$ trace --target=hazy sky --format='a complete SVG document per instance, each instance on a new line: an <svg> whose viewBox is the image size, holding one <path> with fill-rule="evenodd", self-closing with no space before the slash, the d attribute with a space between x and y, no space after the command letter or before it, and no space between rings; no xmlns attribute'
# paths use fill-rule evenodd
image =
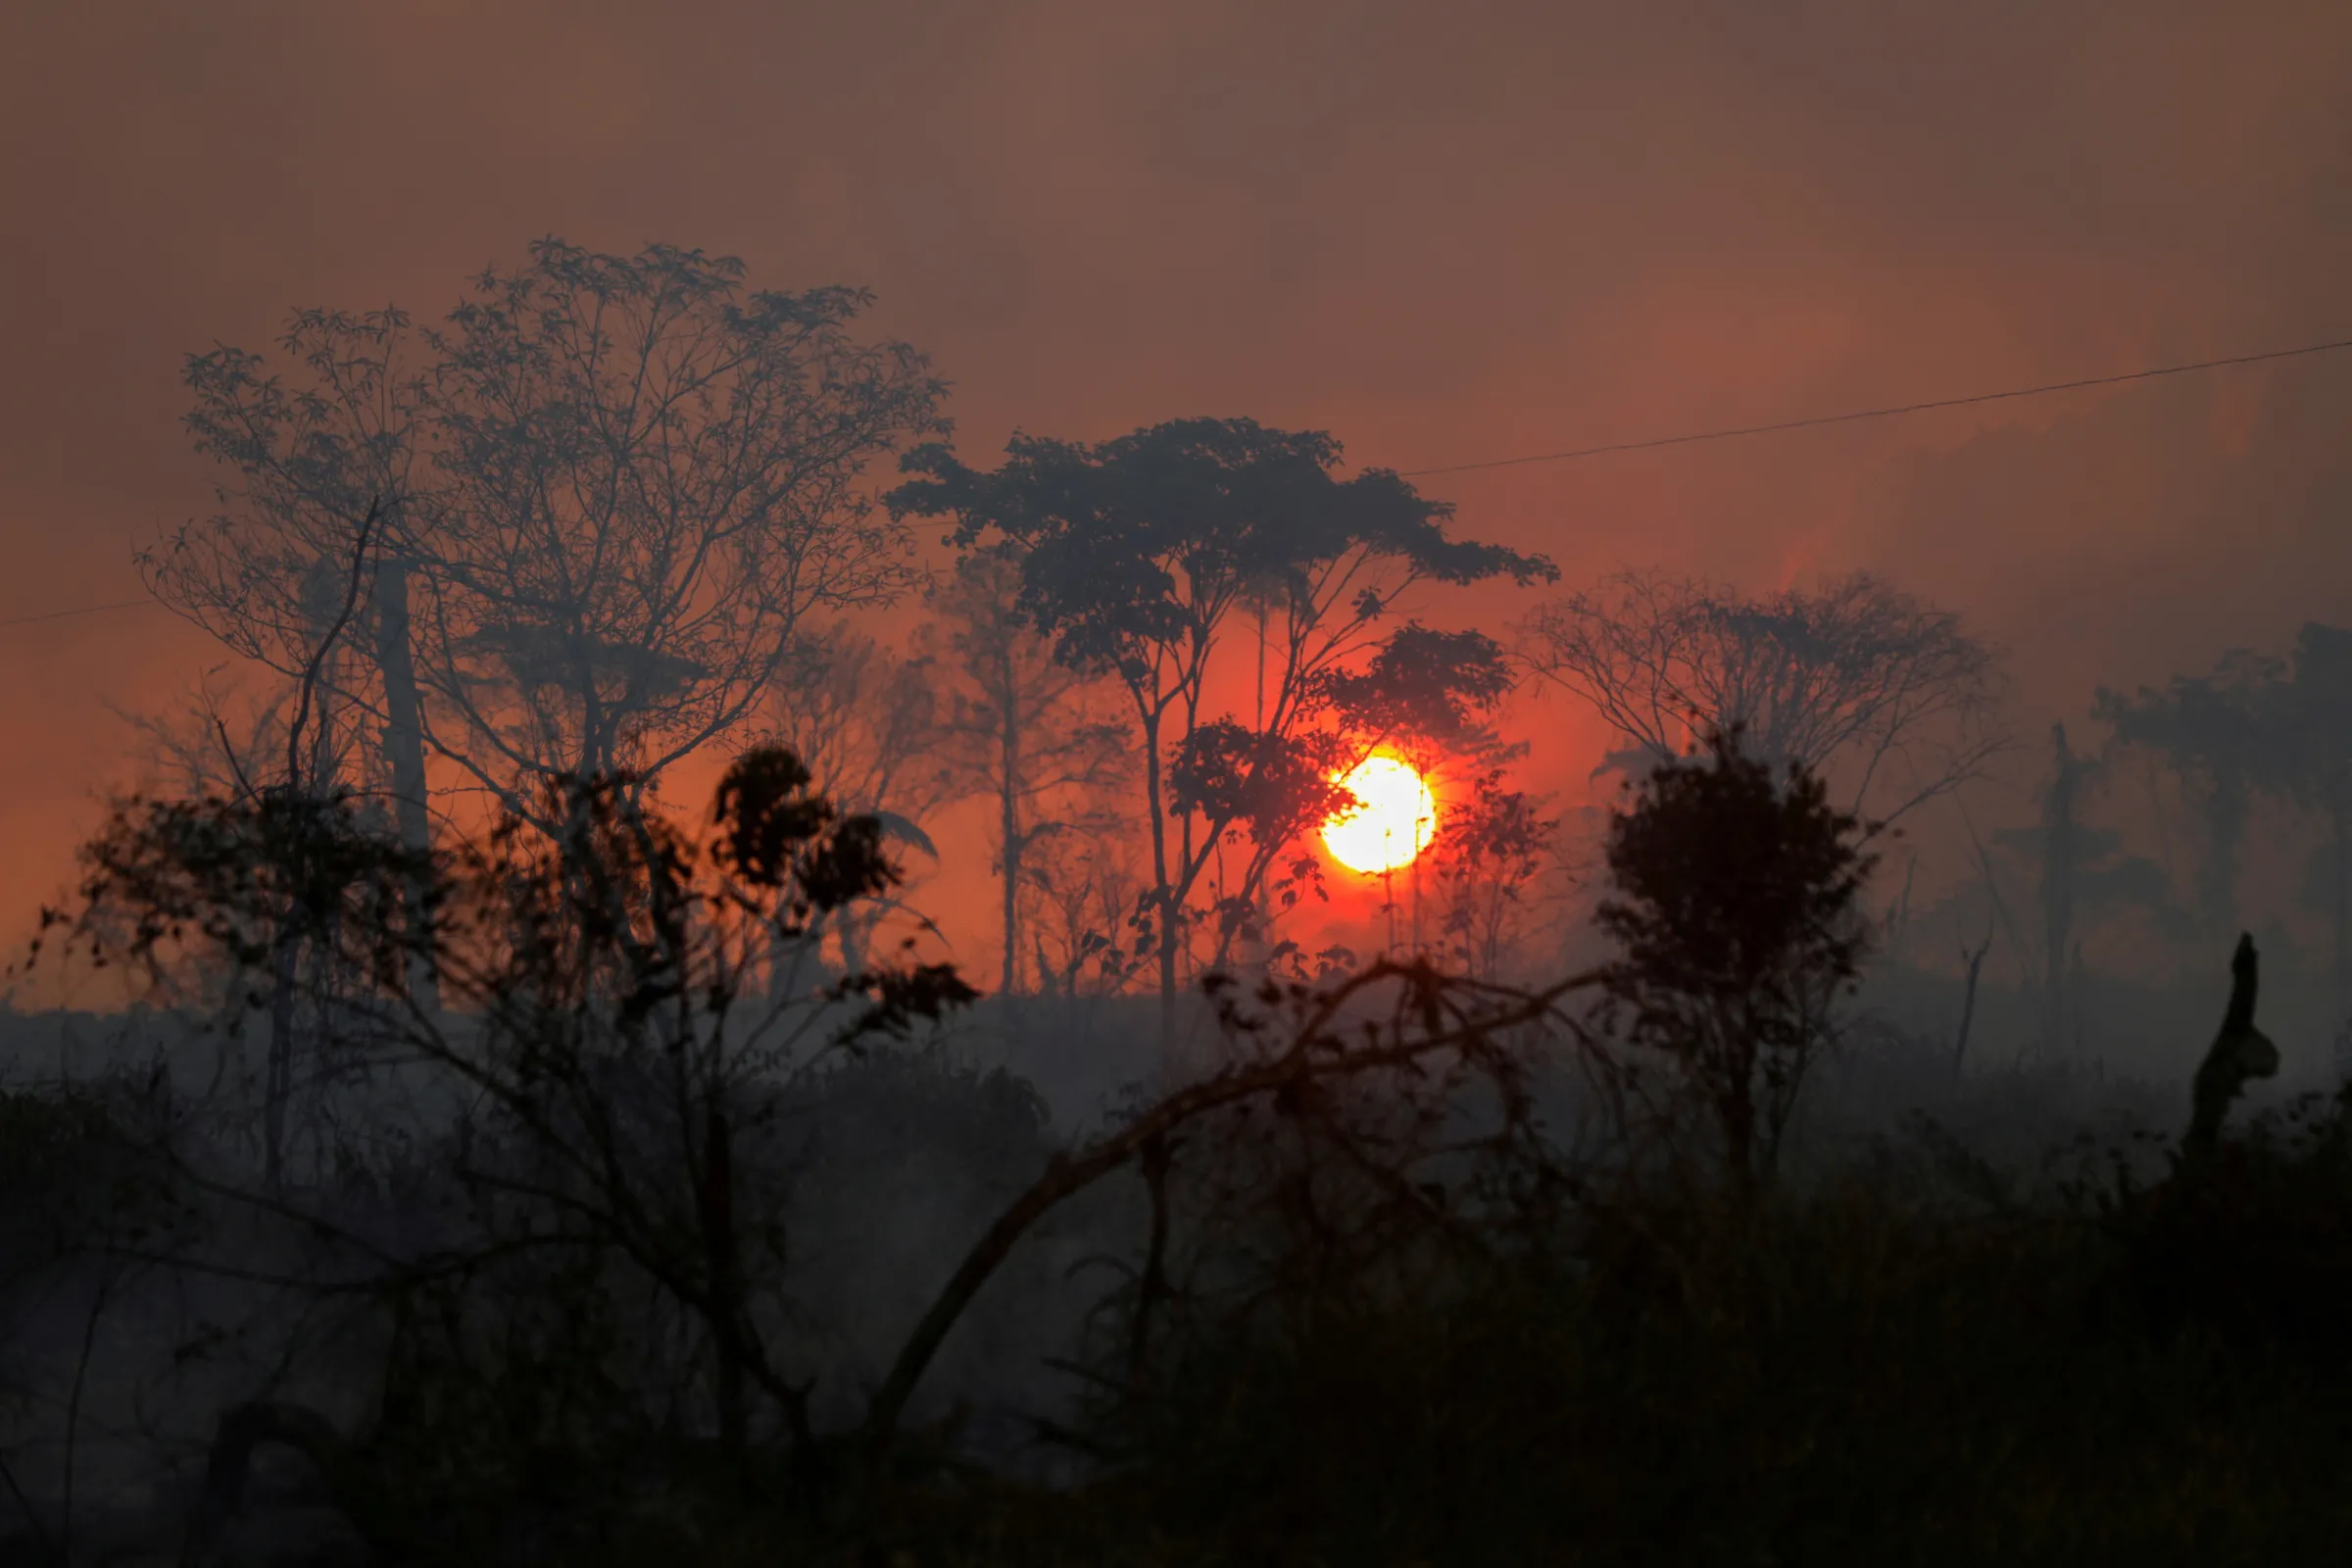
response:
<svg viewBox="0 0 2352 1568"><path fill-rule="evenodd" d="M967 457L992 458L1011 428L1095 439L1171 416L1240 414L1337 432L1355 461L1409 469L2352 337L2352 6L2314 4L1830 4L950 3L76 3L12 0L0 22L0 618L135 597L134 545L208 506L207 474L178 426L180 355L218 340L262 348L293 305L448 307L466 275L548 233L610 249L662 239L742 256L763 285L867 284L880 293L879 324L936 357ZM2093 684L2154 680L2245 641L2281 647L2305 617L2352 620L2352 353L1831 431L1433 479L1470 532L1550 552L1573 576L1656 562L1764 586L1868 564L1963 612L2013 650L2033 724L2083 710ZM0 630L0 841L8 910L54 891L128 744L110 709L159 706L219 656L160 611L136 610ZM1530 709L1545 767L1582 777L1557 706ZM1522 608L1499 595L1457 610L1494 628Z"/></svg>

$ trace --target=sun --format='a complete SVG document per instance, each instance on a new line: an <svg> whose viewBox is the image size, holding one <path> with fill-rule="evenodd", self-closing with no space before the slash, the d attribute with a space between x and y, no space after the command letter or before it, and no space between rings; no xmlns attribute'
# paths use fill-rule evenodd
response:
<svg viewBox="0 0 2352 1568"><path fill-rule="evenodd" d="M1360 805L1327 818L1321 833L1326 847L1338 861L1358 873L1379 874L1408 864L1431 841L1436 828L1436 802L1424 778L1408 764L1393 757L1375 755L1336 781L1353 793Z"/></svg>

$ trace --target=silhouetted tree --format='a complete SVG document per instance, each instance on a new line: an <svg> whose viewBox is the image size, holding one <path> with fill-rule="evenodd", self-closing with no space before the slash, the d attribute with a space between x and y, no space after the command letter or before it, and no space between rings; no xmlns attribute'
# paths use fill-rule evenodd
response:
<svg viewBox="0 0 2352 1568"><path fill-rule="evenodd" d="M1021 990L1023 902L1038 891L1029 857L1033 846L1055 835L1100 832L1113 820L1097 799L1124 779L1126 727L1092 701L1100 683L1054 656L1053 644L1030 624L1019 604L1022 575L1017 556L1000 550L967 554L951 579L933 594L942 670L951 676L950 705L940 720L941 758L958 792L983 794L993 803L1002 936L1001 989L1008 995ZM1112 933L1124 911L1114 911L1099 930ZM1048 981L1041 958L1038 983ZM1076 978L1065 966L1064 985Z"/></svg>
<svg viewBox="0 0 2352 1568"><path fill-rule="evenodd" d="M860 487L865 465L905 441L940 433L943 386L907 345L859 341L851 327L871 297L850 288L746 292L741 263L668 245L615 257L543 239L519 270L484 272L440 328L415 328L401 312L298 314L284 342L300 377L282 381L260 356L225 347L188 361L198 446L231 471L220 515L182 528L141 557L151 589L237 651L292 677L334 601L336 542L368 495L383 498L387 527L351 658L325 670L325 690L377 725L406 843L427 844L425 754L438 753L514 810L535 808L545 780L630 768L642 780L741 724L761 698L804 614L888 601L913 582L903 535Z"/></svg>
<svg viewBox="0 0 2352 1568"><path fill-rule="evenodd" d="M2129 906L2155 907L2167 897L2167 880L2161 867L2143 856L2124 854L2122 834L2095 826L2088 818L2092 798L2106 778L2107 762L2075 753L2063 724L2052 725L2052 768L2042 793L2040 818L2036 826L1996 830L1993 842L2034 868L2042 919L2042 981L2045 1044L2057 1050L2077 1035L2081 1021L2082 942L2084 928Z"/></svg>
<svg viewBox="0 0 2352 1568"><path fill-rule="evenodd" d="M2080 858L2082 769L2069 745L2063 724L2052 724L2054 766L2042 812L2042 902L2045 929L2048 1034L2054 1045L2065 1037L2072 1017L2067 981L2074 920L2076 886Z"/></svg>
<svg viewBox="0 0 2352 1568"><path fill-rule="evenodd" d="M1552 823L1539 825L1524 796L1502 788L1506 763L1525 753L1525 743L1504 743L1494 729L1493 718L1517 682L1517 672L1499 643L1476 630L1446 632L1407 623L1384 641L1358 670L1335 670L1324 683L1345 769L1377 750L1403 758L1423 778L1440 804L1431 848L1413 858L1406 871L1410 950L1424 953L1424 883L1435 884L1440 950L1485 975L1498 957L1502 924L1539 869ZM1396 901L1393 876L1386 876L1389 903Z"/></svg>
<svg viewBox="0 0 2352 1568"><path fill-rule="evenodd" d="M2257 794L2268 776L2277 777L2283 761L2276 719L2276 690L2284 673L2283 660L2233 649L2205 676L2176 676L2162 691L2142 687L2134 698L2101 687L2094 698L2093 715L2109 726L2117 743L2141 746L2164 758L2191 796L2204 822L2206 844L2199 876L2198 906L2209 930L2222 931L2236 925L2236 899L2243 842Z"/></svg>
<svg viewBox="0 0 2352 1568"><path fill-rule="evenodd" d="M2291 655L2290 675L2277 695L2278 722L2282 731L2288 796L2320 815L2327 830L2322 875L2323 903L2332 924L2332 965L2339 1005L2352 1000L2352 631L2313 621L2302 627Z"/></svg>
<svg viewBox="0 0 2352 1568"><path fill-rule="evenodd" d="M1522 582L1556 575L1545 560L1446 537L1449 511L1385 469L1338 479L1339 444L1325 433L1275 431L1246 419L1188 419L1153 426L1094 446L1017 435L998 471L977 472L938 445L910 454L904 466L917 476L891 494L893 512L956 517L956 540L968 546L992 535L1021 546L1021 607L1071 667L1116 679L1134 707L1152 857L1149 909L1163 1000L1175 998L1192 900L1233 832L1249 839L1248 868L1219 889L1221 909L1250 908L1288 838L1329 809L1330 738L1318 725L1328 677L1367 645L1373 623L1417 581L1467 583L1504 574ZM1238 613L1257 617L1258 649L1250 723L1214 710L1210 668Z"/></svg>
<svg viewBox="0 0 2352 1568"><path fill-rule="evenodd" d="M1446 809L1438 836L1426 853L1444 956L1474 978L1494 981L1501 972L1507 956L1537 910L1537 884L1552 853L1559 820L1544 815L1542 798L1504 788L1501 769L1492 769L1476 778Z"/></svg>
<svg viewBox="0 0 2352 1568"><path fill-rule="evenodd" d="M398 309L363 313L307 310L295 313L279 345L296 368L291 384L261 356L223 345L186 358L183 376L194 403L185 420L199 451L226 470L214 516L184 524L137 557L149 592L244 658L257 662L291 683L303 678L340 602L354 521L372 506L380 508L370 576L349 637L338 640L313 679L311 775L320 788L342 781L347 712L373 725L379 763L348 782L382 779L402 843L417 854L430 847L424 723L410 608L412 587L425 548L408 501L426 481L431 440L420 406L431 344ZM206 714L225 752L207 763L238 770L233 745L208 703ZM414 982L429 993L430 976L419 972Z"/></svg>
<svg viewBox="0 0 2352 1568"><path fill-rule="evenodd" d="M904 440L940 432L943 386L906 344L859 342L849 329L871 296L850 288L745 293L741 263L665 245L621 258L549 240L533 244L531 265L511 273L485 271L437 335L426 405L436 440L429 513L424 680L464 731L457 760L514 808L530 809L538 797L515 782L629 771L643 780L742 723L763 698L806 614L889 602L912 584L904 536L859 488L865 466Z"/></svg>
<svg viewBox="0 0 2352 1568"><path fill-rule="evenodd" d="M1705 756L1660 763L1642 783L1632 808L1610 822L1605 851L1612 888L1594 916L1622 953L1605 970L1605 993L1632 1045L1657 1050L1675 1063L1713 1120L1728 1169L1743 1185L1769 1175L1806 1071L1833 1040L1834 1004L1857 975L1868 938L1856 900L1877 858L1865 847L1875 829L1828 804L1826 785L1797 763L1780 780L1764 761L1742 755L1737 731L1710 735Z"/></svg>
<svg viewBox="0 0 2352 1568"><path fill-rule="evenodd" d="M1448 633L1410 623L1395 632L1376 649L1361 670L1335 670L1325 682L1329 700L1358 745L1391 747L1429 771L1447 756L1495 760L1525 749L1501 743L1491 726L1495 710L1517 682L1501 645L1475 629Z"/></svg>
<svg viewBox="0 0 2352 1568"><path fill-rule="evenodd" d="M1610 760L1633 767L1676 759L1688 745L1711 731L1740 728L1748 751L1775 768L1793 763L1819 776L1848 779L1847 808L1888 822L1974 780L2004 744L1997 713L2003 686L1994 653L1951 612L1937 610L1868 573L1855 573L1813 593L1795 589L1750 599L1694 579L1630 570L1542 610L1524 628L1522 651L1534 668L1589 703L1627 746Z"/></svg>
<svg viewBox="0 0 2352 1568"><path fill-rule="evenodd" d="M2206 676L2177 676L2161 691L2143 687L2134 698L2101 687L2093 709L2122 744L2139 745L2165 759L2196 803L2205 821L2207 844L2198 903L2209 928L2226 929L2235 921L2235 897L2243 840L2259 796L2312 811L2325 826L2320 899L2330 919L2334 971L2339 991L2352 996L2352 631L2313 621L2303 626L2289 655L2277 657L2239 648L2224 655Z"/></svg>
<svg viewBox="0 0 2352 1568"><path fill-rule="evenodd" d="M84 849L84 895L93 908L122 901L107 890L131 890L134 950L152 950L159 920L174 930L193 919L239 968L266 955L267 989L247 992L232 981L226 1000L232 1010L265 1005L269 1018L264 1115L265 1181L274 1191L282 1179L306 956L314 1028L324 1051L349 964L334 930L349 913L347 894L366 866L350 853L365 835L348 825L354 796L333 775L330 751L315 739L328 722L331 687L324 674L361 603L382 509L371 500L347 542L342 602L323 621L295 683L281 764L257 780L246 773L224 730L220 744L235 789L221 796L136 803L118 811L109 829ZM240 919L221 926L219 910L202 907L202 880L183 886L186 865L202 864L204 877L252 875ZM420 879L409 887L400 918L381 908L366 912L371 926L387 926L421 950L428 930L432 892ZM421 879L422 863L416 851L403 851ZM44 912L44 932L58 916Z"/></svg>
<svg viewBox="0 0 2352 1568"><path fill-rule="evenodd" d="M1037 986L1045 997L1124 990L1151 958L1125 937L1137 915L1140 856L1114 825L1100 831L1053 834L1034 841L1024 858L1024 879L1032 906L1025 916Z"/></svg>
<svg viewBox="0 0 2352 1568"><path fill-rule="evenodd" d="M529 820L511 814L481 843L437 851L428 864L365 826L343 799L269 793L228 800L128 803L89 849L81 908L53 919L78 948L159 971L189 956L223 965L233 977L271 974L290 924L315 943L336 942L372 985L344 1000L345 1046L371 1063L425 1068L461 1112L444 1178L465 1200L394 1247L355 1234L326 1212L269 1203L327 1251L318 1271L287 1282L332 1295L408 1293L552 1259L586 1259L632 1276L681 1317L701 1355L722 1452L740 1468L760 1405L778 1412L797 1441L808 1438L807 1392L782 1359L790 1338L774 1293L787 1253L780 1213L782 1108L797 1080L834 1051L940 1014L974 995L950 966L900 960L826 980L813 954L825 914L897 880L873 817L839 815L789 752L760 749L736 760L718 786L708 836L691 836L645 807L635 779L555 781ZM451 1005L419 1007L401 983L408 948L426 942ZM414 932L397 917L400 892L421 873L434 880L438 919ZM202 1272L202 1257L165 1259Z"/></svg>

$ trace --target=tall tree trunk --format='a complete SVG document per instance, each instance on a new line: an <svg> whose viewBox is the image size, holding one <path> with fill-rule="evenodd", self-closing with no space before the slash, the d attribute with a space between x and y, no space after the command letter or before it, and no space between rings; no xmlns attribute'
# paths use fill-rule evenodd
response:
<svg viewBox="0 0 2352 1568"><path fill-rule="evenodd" d="M328 649L319 662L313 717L316 727L308 781L296 784L321 810L334 798L340 784L333 701L337 662L334 650ZM332 1027L331 1007L341 977L338 971L337 906L329 903L319 910L320 928L317 940L310 943L312 982L317 1004L318 1041L322 1049L329 1044Z"/></svg>
<svg viewBox="0 0 2352 1568"><path fill-rule="evenodd" d="M855 976L865 973L868 949L866 928L858 919L853 906L843 906L834 916L841 949L845 975Z"/></svg>
<svg viewBox="0 0 2352 1568"><path fill-rule="evenodd" d="M378 561L375 587L377 613L376 661L384 686L386 708L381 746L391 779L397 833L404 848L420 856L430 849L427 788L422 738L421 702L415 671L409 600L409 563L389 554ZM438 1007L437 983L429 956L419 941L411 952L409 982L412 1001L422 1007ZM404 913L412 939L419 935L429 914L422 878L411 885Z"/></svg>
<svg viewBox="0 0 2352 1568"><path fill-rule="evenodd" d="M1992 932L1989 918L1985 935L1977 949L1969 950L1963 942L1961 954L1966 965L1966 977L1962 1007L1956 1033L1952 1063L1952 1071L1955 1078L1961 1074L1972 1028L1982 968L1989 950Z"/></svg>
<svg viewBox="0 0 2352 1568"><path fill-rule="evenodd" d="M1017 992L1019 943L1018 914L1019 880L1025 841L1018 821L1021 778L1020 718L1017 688L1007 670L1000 710L1002 716L1000 789L1003 893L1002 908L1004 953L1000 991L1007 997Z"/></svg>
<svg viewBox="0 0 2352 1568"><path fill-rule="evenodd" d="M1159 766L1159 715L1149 714L1144 723L1146 750L1145 760L1148 810L1151 821L1158 945L1159 987L1161 996L1163 1048L1171 1042L1176 992L1176 915L1174 894L1169 875L1162 783Z"/></svg>
<svg viewBox="0 0 2352 1568"><path fill-rule="evenodd" d="M334 651L328 648L319 658L315 691L316 699L311 717L314 725L308 780L292 780L294 786L322 801L333 793L339 782L334 737L335 733L333 699L336 686L336 661Z"/></svg>
<svg viewBox="0 0 2352 1568"><path fill-rule="evenodd" d="M1004 812L1003 864L1002 914L1004 951L999 993L1008 997L1018 993L1018 944L1019 937L1018 892L1025 842L1013 824L1013 813L1008 809Z"/></svg>

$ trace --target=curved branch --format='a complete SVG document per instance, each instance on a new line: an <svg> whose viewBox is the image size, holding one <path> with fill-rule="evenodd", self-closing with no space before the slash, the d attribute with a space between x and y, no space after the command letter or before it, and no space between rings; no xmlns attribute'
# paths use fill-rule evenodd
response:
<svg viewBox="0 0 2352 1568"><path fill-rule="evenodd" d="M1329 993L1283 1054L1271 1062L1237 1066L1170 1095L1123 1128L1074 1154L1059 1156L998 1218L970 1250L920 1319L871 1401L860 1437L870 1450L878 1450L891 1437L915 1387L960 1315L1027 1232L1058 1204L1170 1138L1175 1131L1204 1114L1241 1102L1311 1083L1407 1063L1425 1056L1469 1046L1495 1031L1532 1022L1550 1013L1564 996L1599 984L1602 971L1585 971L1538 992L1514 994L1509 1005L1444 1030L1371 1049L1350 1050L1324 1032L1348 1000L1383 978L1426 979L1419 966L1382 962Z"/></svg>

